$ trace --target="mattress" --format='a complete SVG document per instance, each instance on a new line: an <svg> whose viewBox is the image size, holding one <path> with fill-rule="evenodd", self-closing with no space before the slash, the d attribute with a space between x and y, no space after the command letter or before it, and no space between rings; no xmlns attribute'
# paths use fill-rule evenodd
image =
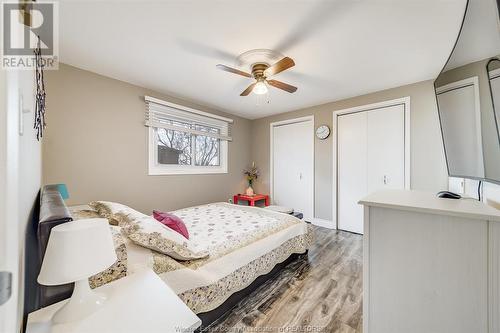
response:
<svg viewBox="0 0 500 333"><path fill-rule="evenodd" d="M173 289L186 304L196 313L208 312L216 308L234 293L243 289L249 285L259 276L269 273L275 265L285 260L292 254L306 252L312 242L312 231L309 225L293 216L260 208L235 205L224 203L215 203L187 208L170 212L183 220L190 234L190 239L196 244L197 250L209 251L208 258L188 261L179 261L167 256L132 243L121 231L119 227L110 226L119 260L107 270L98 274L90 279L91 286L96 287L145 268L150 268L157 273L162 280ZM87 207L81 207L70 209L75 219L92 217L93 212Z"/></svg>

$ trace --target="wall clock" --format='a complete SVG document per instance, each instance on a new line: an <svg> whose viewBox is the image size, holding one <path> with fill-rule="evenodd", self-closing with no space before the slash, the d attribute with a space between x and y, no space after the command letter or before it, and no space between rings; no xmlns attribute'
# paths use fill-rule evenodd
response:
<svg viewBox="0 0 500 333"><path fill-rule="evenodd" d="M326 125L320 125L316 130L316 135L318 139L323 140L327 138L330 134L330 128Z"/></svg>

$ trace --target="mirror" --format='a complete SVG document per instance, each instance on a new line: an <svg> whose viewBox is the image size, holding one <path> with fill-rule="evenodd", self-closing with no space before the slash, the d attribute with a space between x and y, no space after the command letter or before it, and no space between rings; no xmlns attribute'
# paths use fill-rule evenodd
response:
<svg viewBox="0 0 500 333"><path fill-rule="evenodd" d="M469 0L460 33L454 48L444 68L437 78L434 83L438 106L438 110L449 176L490 181L500 183L500 136L497 124L497 118L500 122L500 32L497 0ZM494 99L498 108L498 115L494 109Z"/></svg>

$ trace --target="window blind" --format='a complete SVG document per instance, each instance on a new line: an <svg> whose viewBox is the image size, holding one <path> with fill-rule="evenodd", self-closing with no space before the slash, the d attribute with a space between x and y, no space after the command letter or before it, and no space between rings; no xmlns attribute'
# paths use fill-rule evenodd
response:
<svg viewBox="0 0 500 333"><path fill-rule="evenodd" d="M146 106L145 125L149 127L160 128L188 133L196 135L211 137L216 138L221 140L232 141L229 124L234 121L231 119L167 102L151 97L145 95Z"/></svg>

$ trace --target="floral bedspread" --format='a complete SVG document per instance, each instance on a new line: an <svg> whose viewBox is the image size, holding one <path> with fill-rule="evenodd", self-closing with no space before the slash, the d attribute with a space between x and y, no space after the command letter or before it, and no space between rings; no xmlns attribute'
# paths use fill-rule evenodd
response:
<svg viewBox="0 0 500 333"><path fill-rule="evenodd" d="M305 253L312 242L312 231L308 224L290 215L283 214L260 208L235 205L224 203L215 203L187 208L170 212L181 218L186 225L190 235L190 239L199 251L208 251L210 255L206 258L188 261L178 261L166 255L135 245L122 234L119 227L110 226L112 232L118 259L113 266L89 279L92 287L97 287L127 275L141 267L148 267L154 270L180 297L195 313L207 312L221 305L231 294L245 288L259 276L270 272L275 265L287 259L292 253ZM77 210L72 212L75 219L94 217L89 210Z"/></svg>

